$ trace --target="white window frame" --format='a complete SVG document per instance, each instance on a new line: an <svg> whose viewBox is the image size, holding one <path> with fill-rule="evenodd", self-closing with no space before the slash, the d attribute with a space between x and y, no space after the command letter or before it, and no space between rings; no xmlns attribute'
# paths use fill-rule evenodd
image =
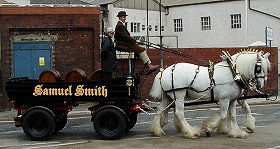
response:
<svg viewBox="0 0 280 149"><path fill-rule="evenodd" d="M173 19L174 21L174 32L183 32L183 20L181 19Z"/></svg>
<svg viewBox="0 0 280 149"><path fill-rule="evenodd" d="M211 30L211 20L210 16L206 16L208 17L201 17L201 30Z"/></svg>
<svg viewBox="0 0 280 149"><path fill-rule="evenodd" d="M230 15L231 19L231 29L234 29L241 28L241 14L232 14Z"/></svg>

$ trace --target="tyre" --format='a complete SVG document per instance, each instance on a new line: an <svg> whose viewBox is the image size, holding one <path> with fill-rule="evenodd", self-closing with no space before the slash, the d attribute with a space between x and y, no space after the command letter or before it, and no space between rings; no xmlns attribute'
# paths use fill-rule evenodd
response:
<svg viewBox="0 0 280 149"><path fill-rule="evenodd" d="M67 115L63 115L63 116L58 118L56 123L56 127L55 128L54 133L56 133L60 131L66 126L67 122Z"/></svg>
<svg viewBox="0 0 280 149"><path fill-rule="evenodd" d="M110 140L115 140L120 138L124 133L127 128L127 119L123 114L122 112L114 108L106 108L97 112L94 118L94 128L96 132L101 138L101 139Z"/></svg>
<svg viewBox="0 0 280 149"><path fill-rule="evenodd" d="M25 114L22 121L22 127L24 132L27 136L33 140L46 140L51 137L54 132L55 128L55 120L53 115L48 111L44 109L32 109Z"/></svg>
<svg viewBox="0 0 280 149"><path fill-rule="evenodd" d="M139 113L135 112L132 112L129 116L129 121L127 123L127 131L131 130L136 124L137 120L137 114Z"/></svg>

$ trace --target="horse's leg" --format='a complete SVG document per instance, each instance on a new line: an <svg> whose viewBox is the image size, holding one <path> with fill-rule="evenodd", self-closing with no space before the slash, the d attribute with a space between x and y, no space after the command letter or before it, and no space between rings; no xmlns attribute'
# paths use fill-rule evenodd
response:
<svg viewBox="0 0 280 149"><path fill-rule="evenodd" d="M187 121L186 120L184 116L184 95L186 94L181 94L180 93L181 97L177 94L176 95L178 99L175 102L175 118L177 115L178 123L179 123L178 125L180 132L182 132L185 138L189 138L194 139L199 137L200 135L200 129L191 127ZM175 121L177 121L176 119Z"/></svg>
<svg viewBox="0 0 280 149"><path fill-rule="evenodd" d="M213 116L208 117L203 123L202 125L202 129L206 132L206 134L210 136L211 133L217 129L217 132L220 133L229 133L229 130L227 126L228 122L227 123L228 109L230 100L228 99L223 99L225 100L220 100L220 114L216 114Z"/></svg>
<svg viewBox="0 0 280 149"><path fill-rule="evenodd" d="M161 128L162 128L168 124L168 113L170 108L166 108L168 109L164 110L163 114L161 115L160 124Z"/></svg>
<svg viewBox="0 0 280 149"><path fill-rule="evenodd" d="M238 103L242 108L245 112L246 113L246 117L244 123L248 130L252 132L254 132L256 127L255 126L255 117L253 117L251 111L250 107L247 102L246 100L238 100Z"/></svg>
<svg viewBox="0 0 280 149"><path fill-rule="evenodd" d="M228 135L231 137L238 138L244 138L248 136L248 133L241 129L239 127L237 123L236 116L236 101L237 103L236 99L235 101L230 102L229 111L230 127L230 131Z"/></svg>
<svg viewBox="0 0 280 149"><path fill-rule="evenodd" d="M170 99L165 96L163 96L162 101L159 106L158 106L156 115L155 116L151 123L150 130L151 133L157 136L165 136L165 135L164 131L163 131L161 126L164 125L164 122L161 122L162 118L162 113L163 115L164 111L169 111L165 108L171 103ZM165 120L166 124L167 124L167 119ZM168 115L168 112L167 113Z"/></svg>
<svg viewBox="0 0 280 149"><path fill-rule="evenodd" d="M181 132L181 127L182 127L180 122L176 114L175 113L176 113L176 109L174 108L174 122L173 122L175 129L179 132Z"/></svg>

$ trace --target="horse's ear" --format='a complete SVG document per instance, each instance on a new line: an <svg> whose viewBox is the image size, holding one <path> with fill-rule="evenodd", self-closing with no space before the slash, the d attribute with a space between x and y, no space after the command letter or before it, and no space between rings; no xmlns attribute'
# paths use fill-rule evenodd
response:
<svg viewBox="0 0 280 149"><path fill-rule="evenodd" d="M270 53L268 52L264 54L264 58L268 58L270 55Z"/></svg>

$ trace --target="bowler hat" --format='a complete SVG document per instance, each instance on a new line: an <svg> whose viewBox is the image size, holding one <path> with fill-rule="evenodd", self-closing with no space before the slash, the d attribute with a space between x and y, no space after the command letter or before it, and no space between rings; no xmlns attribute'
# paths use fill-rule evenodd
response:
<svg viewBox="0 0 280 149"><path fill-rule="evenodd" d="M117 17L124 16L128 16L125 11L119 11Z"/></svg>

